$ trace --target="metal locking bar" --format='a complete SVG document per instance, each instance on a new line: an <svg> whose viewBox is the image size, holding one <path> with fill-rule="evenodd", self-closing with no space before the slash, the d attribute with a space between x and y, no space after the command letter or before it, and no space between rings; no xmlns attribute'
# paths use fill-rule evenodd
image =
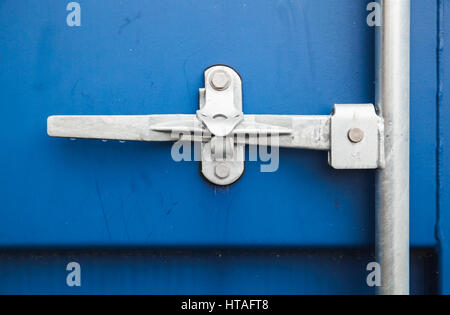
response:
<svg viewBox="0 0 450 315"><path fill-rule="evenodd" d="M201 169L204 176L211 182L217 185L230 185L240 178L244 172L245 145L268 145L281 147L320 150L329 150L329 164L336 169L375 169L384 166L384 136L383 119L376 114L372 104L359 104L335 105L333 112L330 116L264 115L244 115L242 109L242 85L241 78L235 70L226 66L215 66L205 70L205 88L200 89L200 108L196 115L158 115L136 116L52 116L48 118L47 127L48 135L54 137L83 138L109 140L148 141L194 141L201 142Z"/></svg>
<svg viewBox="0 0 450 315"><path fill-rule="evenodd" d="M385 168L376 172L376 244L377 260L381 266L381 285L377 293L385 295L409 295L409 264L410 260L409 229L409 212L410 136L410 27L411 4L410 0L379 0L382 10L382 26L377 28L376 39L377 54L376 101L377 107L384 118L386 138L385 144L386 156Z"/></svg>

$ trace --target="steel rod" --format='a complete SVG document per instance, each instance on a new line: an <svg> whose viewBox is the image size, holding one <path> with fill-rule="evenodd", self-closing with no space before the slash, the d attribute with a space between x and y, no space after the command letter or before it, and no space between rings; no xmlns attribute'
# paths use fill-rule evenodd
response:
<svg viewBox="0 0 450 315"><path fill-rule="evenodd" d="M386 167L382 170L377 171L376 182L376 255L381 267L381 286L378 293L384 295L409 295L409 127L410 85L410 0L380 0L382 16L382 25L377 28L376 40L377 54L376 102L379 112L385 120L385 143Z"/></svg>
<svg viewBox="0 0 450 315"><path fill-rule="evenodd" d="M142 141L178 141L182 135L184 140L203 141L210 140L211 134L196 117L196 115L108 115L86 116L50 116L47 121L47 132L49 136L56 137L95 139L106 140ZM243 122L238 125L229 136L238 136L235 143L257 145L263 143L267 144L269 139L275 134L278 139L277 143L269 142L274 146L289 148L297 148L319 150L330 150L330 122L331 116L279 115L245 115ZM192 133L197 136L190 137Z"/></svg>

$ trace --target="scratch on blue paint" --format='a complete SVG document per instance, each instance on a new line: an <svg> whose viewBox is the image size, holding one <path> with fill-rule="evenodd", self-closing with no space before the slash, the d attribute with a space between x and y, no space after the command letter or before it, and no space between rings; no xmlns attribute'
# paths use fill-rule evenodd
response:
<svg viewBox="0 0 450 315"><path fill-rule="evenodd" d="M107 231L109 239L111 240L111 234L109 226L108 221L105 210L101 194L99 186L97 179L95 183L96 185L96 190L100 204L101 209L103 218L104 219L105 227Z"/></svg>
<svg viewBox="0 0 450 315"><path fill-rule="evenodd" d="M131 18L129 17L125 17L124 19L124 23L119 27L118 34L122 34L123 30L130 25L141 18L142 15L140 10L135 16Z"/></svg>

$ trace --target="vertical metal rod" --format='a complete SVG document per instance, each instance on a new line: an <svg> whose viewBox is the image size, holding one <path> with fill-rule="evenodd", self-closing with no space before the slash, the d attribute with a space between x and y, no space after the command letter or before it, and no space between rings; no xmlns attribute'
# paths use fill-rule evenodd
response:
<svg viewBox="0 0 450 315"><path fill-rule="evenodd" d="M376 103L380 114L385 118L385 134L386 168L377 172L376 181L376 247L377 259L381 266L381 286L378 293L384 295L409 295L409 126L410 86L410 0L380 0L382 15L382 26L377 28L377 54Z"/></svg>

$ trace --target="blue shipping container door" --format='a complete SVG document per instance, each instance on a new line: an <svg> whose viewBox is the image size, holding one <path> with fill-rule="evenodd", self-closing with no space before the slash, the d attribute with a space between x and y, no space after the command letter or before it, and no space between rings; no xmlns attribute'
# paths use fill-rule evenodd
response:
<svg viewBox="0 0 450 315"><path fill-rule="evenodd" d="M366 265L374 259L374 171L336 171L329 166L327 152L281 149L278 171L264 174L259 169L265 162L245 162L245 174L236 184L220 188L209 183L200 175L198 162L174 162L171 156L172 143L155 143L56 139L46 136L46 120L49 115L113 115L194 114L198 108L198 89L204 87L203 72L207 67L218 64L230 65L240 73L243 81L243 105L245 114L308 115L329 115L335 103L373 103L375 68L374 28L366 24L368 0L226 0L78 1L81 9L81 26L67 25L67 1L24 1L2 0L0 4L0 106L2 136L0 211L0 293L213 293L220 294L375 293L366 283ZM438 1L412 0L411 113L411 284L413 293L438 293L437 279L439 238L435 233L440 213L438 206L438 112L439 62L436 52L440 39L439 15L448 16ZM68 262L78 262L83 270L82 287L69 287L66 283Z"/></svg>

